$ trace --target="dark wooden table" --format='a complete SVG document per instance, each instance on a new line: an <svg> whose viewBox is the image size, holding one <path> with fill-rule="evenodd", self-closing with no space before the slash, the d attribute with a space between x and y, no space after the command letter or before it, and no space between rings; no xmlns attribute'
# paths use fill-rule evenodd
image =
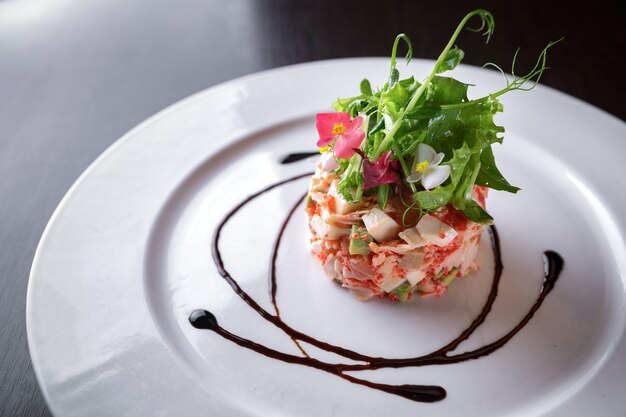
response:
<svg viewBox="0 0 626 417"><path fill-rule="evenodd" d="M566 40L549 52L549 67L542 82L597 106L625 120L623 54L625 50L624 14L618 11L618 2L593 1L583 6L565 2L531 1L518 2L488 0L480 2L420 1L371 1L190 0L186 2L101 0L89 1L48 1L0 0L0 220L0 416L49 416L35 378L28 353L24 313L29 270L39 238L56 205L80 173L119 136L155 112L192 93L236 77L269 68L301 62L342 57L388 55L396 33L405 32L413 38L416 57L435 58L464 14L476 6L490 9L496 17L496 34L488 46L476 35L464 33L457 43L468 52L465 63L480 65L490 60L508 68L515 48L520 47L519 68L527 68L547 42L564 36Z"/></svg>

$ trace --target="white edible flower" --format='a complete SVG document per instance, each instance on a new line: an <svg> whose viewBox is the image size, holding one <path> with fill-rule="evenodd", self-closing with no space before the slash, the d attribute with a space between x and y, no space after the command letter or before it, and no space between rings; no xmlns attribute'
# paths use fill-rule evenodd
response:
<svg viewBox="0 0 626 417"><path fill-rule="evenodd" d="M320 160L320 166L322 170L327 172L332 171L338 168L340 166L339 165L334 156L332 152L328 151L324 151L321 155Z"/></svg>
<svg viewBox="0 0 626 417"><path fill-rule="evenodd" d="M443 161L444 153L438 153L430 146L421 142L418 146L416 155L412 167L411 174L407 177L407 181L413 183L420 182L426 190L430 190L440 185L449 177L451 169L449 165L438 165Z"/></svg>

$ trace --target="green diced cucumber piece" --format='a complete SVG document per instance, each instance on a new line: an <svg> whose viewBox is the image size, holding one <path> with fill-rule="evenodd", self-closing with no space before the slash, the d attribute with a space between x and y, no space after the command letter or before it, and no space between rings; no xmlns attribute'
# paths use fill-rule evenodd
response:
<svg viewBox="0 0 626 417"><path fill-rule="evenodd" d="M369 254L369 244L374 240L367 232L366 228L361 226L353 225L350 236L349 253L352 255L365 255Z"/></svg>
<svg viewBox="0 0 626 417"><path fill-rule="evenodd" d="M403 302L407 300L409 295L411 291L411 286L409 282L407 281L402 284L394 290L395 293L398 298L398 301Z"/></svg>
<svg viewBox="0 0 626 417"><path fill-rule="evenodd" d="M447 276L440 278L440 280L443 284L447 286L452 281L456 278L456 275L458 271L458 268L453 268Z"/></svg>

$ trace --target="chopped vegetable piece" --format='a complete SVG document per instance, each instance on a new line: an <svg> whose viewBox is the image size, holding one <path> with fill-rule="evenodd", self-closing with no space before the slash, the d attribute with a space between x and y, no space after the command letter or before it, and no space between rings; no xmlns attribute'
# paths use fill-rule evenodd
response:
<svg viewBox="0 0 626 417"><path fill-rule="evenodd" d="M350 236L349 254L353 255L366 255L370 253L369 245L373 240L372 236L368 234L365 228L353 224Z"/></svg>

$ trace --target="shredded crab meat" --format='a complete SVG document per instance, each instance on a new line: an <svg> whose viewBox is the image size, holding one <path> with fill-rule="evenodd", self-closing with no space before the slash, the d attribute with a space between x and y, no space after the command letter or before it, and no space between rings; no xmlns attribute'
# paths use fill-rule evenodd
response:
<svg viewBox="0 0 626 417"><path fill-rule="evenodd" d="M378 207L375 196L367 196L348 213L338 213L336 206L336 183L338 179L334 173L322 170L319 164L310 185L306 211L309 220L310 242L311 251L321 263L327 276L349 290L358 300L366 300L376 297L399 301L403 290L405 299L411 298L411 292L424 296L432 295L439 296L446 291L451 280L461 277L479 268L475 260L483 227L466 219L462 214L450 207L428 215L420 227L419 221L425 218L416 216L407 224L403 224L403 213L405 209L398 200L391 198L383 211L403 227L395 239L383 242L373 241L366 245L364 253L350 254L350 238L359 238L349 231L352 226L365 228L362 220L374 207ZM472 197L484 208L487 188L475 186ZM426 235L419 234L420 228Z"/></svg>

